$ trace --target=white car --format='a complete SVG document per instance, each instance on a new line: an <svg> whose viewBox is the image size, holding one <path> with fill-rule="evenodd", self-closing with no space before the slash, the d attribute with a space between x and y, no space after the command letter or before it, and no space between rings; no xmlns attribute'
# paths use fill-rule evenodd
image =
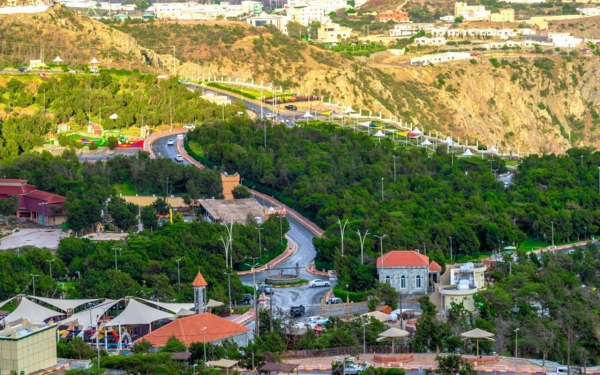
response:
<svg viewBox="0 0 600 375"><path fill-rule="evenodd" d="M167 145L171 146L174 145L174 141L173 139L169 139L167 142Z"/></svg>
<svg viewBox="0 0 600 375"><path fill-rule="evenodd" d="M180 154L178 154L175 156L175 160L179 162L183 162L184 159L183 158Z"/></svg>
<svg viewBox="0 0 600 375"><path fill-rule="evenodd" d="M306 317L306 322L310 324L319 324L324 325L328 323L329 321L330 320L326 318L321 316L312 316L307 318Z"/></svg>
<svg viewBox="0 0 600 375"><path fill-rule="evenodd" d="M193 130L197 127L193 124L188 124L183 127L185 129L192 130Z"/></svg>
<svg viewBox="0 0 600 375"><path fill-rule="evenodd" d="M310 280L309 285L311 287L329 287L331 282L318 279L316 279L311 281Z"/></svg>

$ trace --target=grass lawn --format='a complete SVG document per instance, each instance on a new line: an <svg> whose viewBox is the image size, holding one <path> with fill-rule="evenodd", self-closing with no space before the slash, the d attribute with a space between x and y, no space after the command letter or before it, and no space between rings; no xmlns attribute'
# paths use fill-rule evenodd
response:
<svg viewBox="0 0 600 375"><path fill-rule="evenodd" d="M202 156L203 152L201 145L198 143L193 141L189 141L188 143L188 147L195 153Z"/></svg>
<svg viewBox="0 0 600 375"><path fill-rule="evenodd" d="M516 160L507 160L506 163L507 166L518 166L519 162Z"/></svg>
<svg viewBox="0 0 600 375"><path fill-rule="evenodd" d="M211 82L206 85L208 86L217 88L235 93L240 94L248 98L258 100L261 95L261 91L253 89L242 86L235 86L228 84L215 82ZM263 92L263 97L269 96Z"/></svg>
<svg viewBox="0 0 600 375"><path fill-rule="evenodd" d="M119 193L126 196L133 196L140 193L134 189L134 188L131 182L124 182L122 183L116 183L111 186L113 188Z"/></svg>
<svg viewBox="0 0 600 375"><path fill-rule="evenodd" d="M533 237L527 237L523 243L519 244L518 248L528 251L542 248L546 248L551 246L551 242L549 240L547 243L540 239ZM575 240L576 241L564 242L555 242L555 246L558 246L572 243L581 242L582 240L581 238L579 241Z"/></svg>

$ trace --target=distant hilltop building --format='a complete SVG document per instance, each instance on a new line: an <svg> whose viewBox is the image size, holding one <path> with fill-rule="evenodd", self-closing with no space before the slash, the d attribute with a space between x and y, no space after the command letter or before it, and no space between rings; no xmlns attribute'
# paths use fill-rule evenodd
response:
<svg viewBox="0 0 600 375"><path fill-rule="evenodd" d="M392 21L398 23L406 23L410 22L410 17L408 13L407 12L399 11L395 10L397 11L388 11L379 13L378 17L380 22L385 22Z"/></svg>
<svg viewBox="0 0 600 375"><path fill-rule="evenodd" d="M491 11L485 9L485 6L479 5L469 5L463 2L456 2L454 9L454 17L462 17L466 21L480 21L503 22L514 22L514 9L502 9L497 13L491 13Z"/></svg>

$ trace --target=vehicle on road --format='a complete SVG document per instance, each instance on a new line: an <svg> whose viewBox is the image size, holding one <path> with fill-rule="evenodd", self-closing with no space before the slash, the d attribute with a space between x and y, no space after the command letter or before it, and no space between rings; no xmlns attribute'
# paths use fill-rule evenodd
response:
<svg viewBox="0 0 600 375"><path fill-rule="evenodd" d="M354 357L350 357L342 359L338 357L335 358L335 363L341 365L342 365L343 362L344 369L343 367L342 373L346 375L356 375L360 374L364 369L365 371L365 367L359 365L355 363L354 364L355 359Z"/></svg>
<svg viewBox="0 0 600 375"><path fill-rule="evenodd" d="M99 69L94 67L93 67L89 69L90 73L94 74L98 74L99 73Z"/></svg>
<svg viewBox="0 0 600 375"><path fill-rule="evenodd" d="M260 293L264 293L266 295L272 295L274 294L274 290L271 286L267 285L262 285L260 286L259 286L258 290Z"/></svg>
<svg viewBox="0 0 600 375"><path fill-rule="evenodd" d="M253 296L250 294L245 294L244 293L243 298L240 302L240 303L245 304L250 304L253 299Z"/></svg>
<svg viewBox="0 0 600 375"><path fill-rule="evenodd" d="M337 297L332 297L326 301L326 304L339 304L343 303L342 299Z"/></svg>
<svg viewBox="0 0 600 375"><path fill-rule="evenodd" d="M295 105L293 105L289 104L291 105L286 105L284 108L287 110L295 111L299 108Z"/></svg>
<svg viewBox="0 0 600 375"><path fill-rule="evenodd" d="M317 279L315 279L309 282L309 284L310 287L328 287L330 286L330 282L328 281Z"/></svg>
<svg viewBox="0 0 600 375"><path fill-rule="evenodd" d="M25 72L29 72L29 69L24 67L20 67L19 69L18 67L18 71L23 73Z"/></svg>
<svg viewBox="0 0 600 375"><path fill-rule="evenodd" d="M77 73L75 69L68 69L68 73L72 74L76 74Z"/></svg>
<svg viewBox="0 0 600 375"><path fill-rule="evenodd" d="M330 321L326 318L321 316L313 316L306 318L306 322L310 324L319 324L324 325L328 323Z"/></svg>
<svg viewBox="0 0 600 375"><path fill-rule="evenodd" d="M178 154L175 156L175 160L178 162L183 162L184 159L183 159L182 155Z"/></svg>
<svg viewBox="0 0 600 375"><path fill-rule="evenodd" d="M167 145L171 146L174 145L174 141L173 139L169 139L167 142Z"/></svg>
<svg viewBox="0 0 600 375"><path fill-rule="evenodd" d="M305 308L303 305L299 305L297 306L291 306L290 311L290 315L293 317L299 317L305 314Z"/></svg>
<svg viewBox="0 0 600 375"><path fill-rule="evenodd" d="M185 129L192 130L193 130L197 127L193 124L188 124L183 127Z"/></svg>

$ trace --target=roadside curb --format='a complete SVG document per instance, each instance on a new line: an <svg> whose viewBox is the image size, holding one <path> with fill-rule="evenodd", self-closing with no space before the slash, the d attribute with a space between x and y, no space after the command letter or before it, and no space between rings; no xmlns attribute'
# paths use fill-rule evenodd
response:
<svg viewBox="0 0 600 375"><path fill-rule="evenodd" d="M206 167L190 156L185 149L184 145L183 144L184 141L182 139L178 139L177 142L176 147L179 154L189 163L197 167L197 168L202 170Z"/></svg>
<svg viewBox="0 0 600 375"><path fill-rule="evenodd" d="M165 137L171 135L175 135L183 133L187 133L186 129L181 128L179 129L175 129L171 132L162 132L152 133L149 137L144 140L143 147L144 151L149 153L151 159L155 159L157 157L152 150L152 146L153 142L160 138Z"/></svg>
<svg viewBox="0 0 600 375"><path fill-rule="evenodd" d="M316 270L314 265L314 261L310 263L305 267L305 271L311 274L318 276L329 276L329 274L328 272Z"/></svg>
<svg viewBox="0 0 600 375"><path fill-rule="evenodd" d="M309 284L309 281L308 281L304 283L295 284L291 285L269 285L270 287L275 288L287 288L300 286L304 286Z"/></svg>
<svg viewBox="0 0 600 375"><path fill-rule="evenodd" d="M298 247L297 243L290 239L286 234L285 236L288 241L288 246L284 252L274 259L265 265L258 268L254 269L254 271L250 270L237 272L237 276L249 275L262 272L266 270L268 264L269 268L271 268L276 266L286 260L291 256L297 251Z"/></svg>

